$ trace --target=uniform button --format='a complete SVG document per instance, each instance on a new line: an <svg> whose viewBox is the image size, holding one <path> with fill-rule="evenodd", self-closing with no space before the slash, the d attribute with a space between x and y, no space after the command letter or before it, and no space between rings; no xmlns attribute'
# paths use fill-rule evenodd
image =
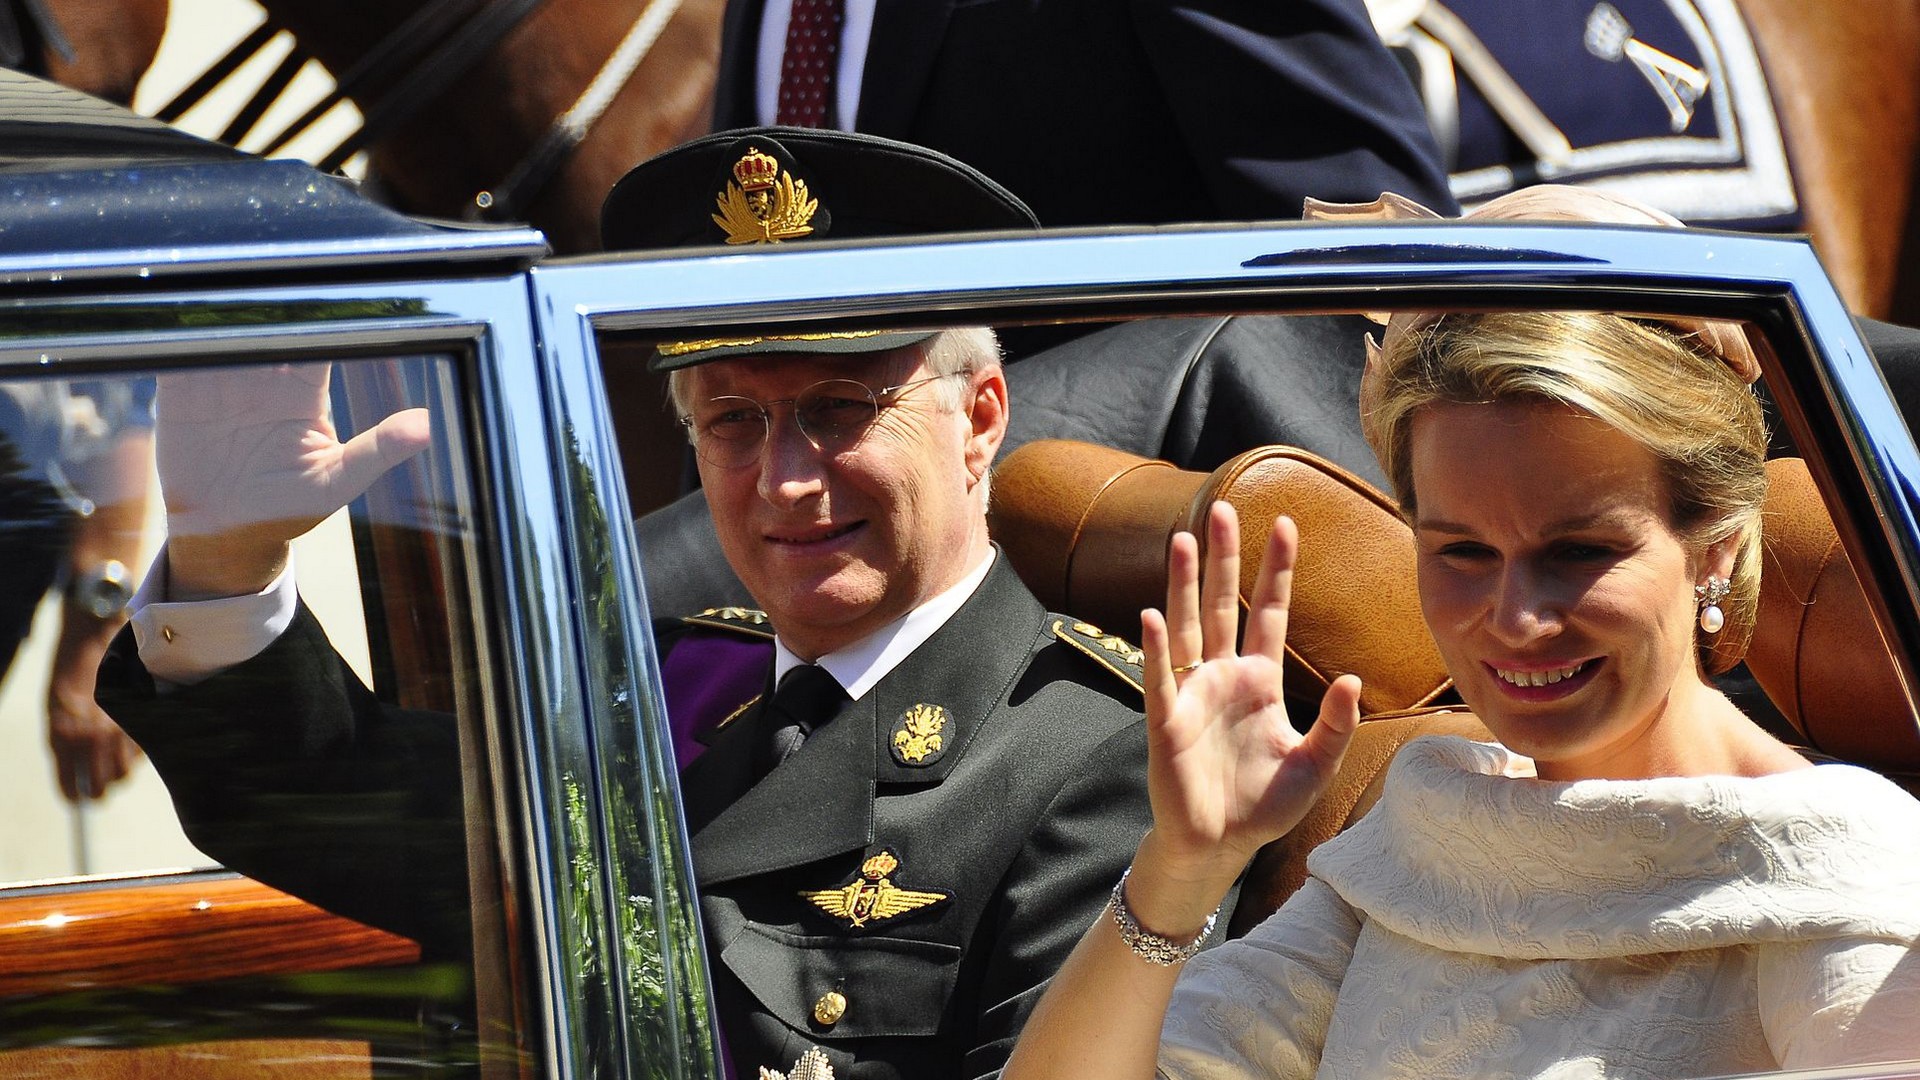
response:
<svg viewBox="0 0 1920 1080"><path fill-rule="evenodd" d="M848 1006L847 998L838 991L830 991L818 998L813 1007L813 1018L822 1025L831 1026L837 1023L844 1015Z"/></svg>

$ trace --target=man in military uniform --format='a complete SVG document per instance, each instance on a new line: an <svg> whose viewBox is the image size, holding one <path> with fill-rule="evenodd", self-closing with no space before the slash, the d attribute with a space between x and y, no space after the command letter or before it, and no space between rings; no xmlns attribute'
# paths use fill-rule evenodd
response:
<svg viewBox="0 0 1920 1080"><path fill-rule="evenodd" d="M814 1055L844 1077L972 1077L997 1071L1044 983L1103 905L1149 821L1135 654L1123 641L1042 609L986 535L987 472L1006 430L1009 400L993 335L984 329L836 332L669 343L657 352L694 446L722 549L760 609L712 610L662 635L669 708L686 764L682 784L725 1052L738 1078ZM441 907L405 894L462 895L458 832L410 845L376 881L355 864L357 846L323 834L340 821L260 821L310 801L275 799L274 784L356 790L355 770L394 770L451 805L415 814L414 830L458 829L457 764L427 718L380 708L356 685L305 611L229 656L182 656L185 647L220 635L161 632L195 616L192 604L145 604L102 672L102 701L146 746L172 787L191 836L230 865L337 910L418 936L429 950L458 951L462 934L413 923ZM805 145L812 171L766 134L712 140L635 171L615 194L630 205L666 205L659 182L710 224L695 235L789 240L813 231L857 232L863 209L886 221L913 208L1022 221L1019 202L946 158L833 132ZM353 442L325 449L360 479L277 503L278 519L197 532L171 497L193 478L166 475L171 547L151 589L167 602L239 597L279 605L291 535L425 443L424 418L396 416ZM263 473L278 466L258 445L197 446L195 468L239 457ZM228 720L262 698L292 730ZM158 438L172 434L164 388ZM202 504L201 519L234 520ZM315 455L311 440L284 453Z"/></svg>

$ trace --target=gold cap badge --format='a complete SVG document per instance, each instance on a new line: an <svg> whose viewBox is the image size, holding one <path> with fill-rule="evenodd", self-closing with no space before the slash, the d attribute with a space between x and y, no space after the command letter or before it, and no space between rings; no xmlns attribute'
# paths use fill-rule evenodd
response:
<svg viewBox="0 0 1920 1080"><path fill-rule="evenodd" d="M896 720L892 730L889 748L895 760L904 765L923 766L932 764L942 757L946 748L945 730L951 715L940 705L921 703L911 707Z"/></svg>
<svg viewBox="0 0 1920 1080"><path fill-rule="evenodd" d="M846 920L848 927L858 929L872 922L890 919L925 909L952 899L952 893L938 890L912 890L900 888L891 882L890 876L901 864L891 850L884 850L865 861L856 880L842 887L823 890L802 890L798 894L831 917Z"/></svg>
<svg viewBox="0 0 1920 1080"><path fill-rule="evenodd" d="M780 168L778 160L753 147L732 166L733 179L716 197L718 211L711 218L726 234L726 242L731 245L779 242L812 234L811 221L818 208L818 200L809 196L806 184Z"/></svg>

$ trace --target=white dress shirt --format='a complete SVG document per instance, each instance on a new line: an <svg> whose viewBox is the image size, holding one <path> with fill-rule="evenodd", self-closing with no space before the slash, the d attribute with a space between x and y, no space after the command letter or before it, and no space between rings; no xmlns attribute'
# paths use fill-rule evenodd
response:
<svg viewBox="0 0 1920 1080"><path fill-rule="evenodd" d="M133 600L131 620L140 659L159 685L192 685L256 656L284 633L294 617L297 601L291 552L286 569L259 594L192 602L167 602L168 579L164 548ZM857 700L942 627L980 586L997 556L991 547L986 557L957 583L890 624L816 661L836 679L851 699ZM805 662L775 636L775 680Z"/></svg>
<svg viewBox="0 0 1920 1080"><path fill-rule="evenodd" d="M849 645L820 657L815 663L828 671L852 700L858 700L943 626L978 589L997 557L997 549L989 548L988 556L956 584L917 607L909 613ZM807 662L788 649L776 633L774 679L776 685L787 672Z"/></svg>

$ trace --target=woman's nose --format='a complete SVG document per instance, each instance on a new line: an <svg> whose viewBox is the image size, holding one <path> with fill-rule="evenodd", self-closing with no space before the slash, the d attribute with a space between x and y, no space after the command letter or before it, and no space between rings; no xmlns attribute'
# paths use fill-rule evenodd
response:
<svg viewBox="0 0 1920 1080"><path fill-rule="evenodd" d="M1523 564L1510 563L1498 574L1490 602L1489 625L1502 642L1509 645L1524 645L1559 633L1564 624L1564 601L1550 578Z"/></svg>

